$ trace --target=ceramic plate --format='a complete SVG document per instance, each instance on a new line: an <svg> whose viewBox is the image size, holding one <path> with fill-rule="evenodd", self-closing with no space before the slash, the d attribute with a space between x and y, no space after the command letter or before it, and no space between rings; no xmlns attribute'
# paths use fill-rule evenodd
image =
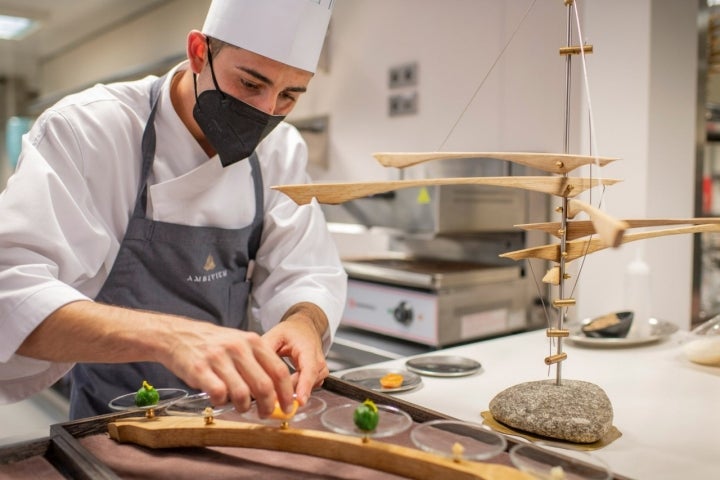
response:
<svg viewBox="0 0 720 480"><path fill-rule="evenodd" d="M421 377L409 371L396 369L363 369L347 373L341 377L341 379L375 391L386 393L400 392L414 389L422 383ZM399 374L403 376L403 382L399 387L391 388L384 388L380 383L380 379L384 376L391 373Z"/></svg>
<svg viewBox="0 0 720 480"><path fill-rule="evenodd" d="M568 339L578 345L585 346L609 348L616 347L628 347L642 345L662 340L669 337L679 329L675 324L662 320L652 318L648 320L650 333L646 336L634 337L630 336L623 338L597 338L587 337L581 330L582 325L574 325L569 327L570 333Z"/></svg>

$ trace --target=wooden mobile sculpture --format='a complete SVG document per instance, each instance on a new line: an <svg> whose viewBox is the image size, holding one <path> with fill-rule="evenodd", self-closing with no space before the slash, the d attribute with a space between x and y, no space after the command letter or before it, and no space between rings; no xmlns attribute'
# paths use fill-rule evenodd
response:
<svg viewBox="0 0 720 480"><path fill-rule="evenodd" d="M575 299L567 295L566 283L572 276L566 271L569 262L606 248L615 248L625 243L663 236L720 231L720 218L658 219L617 219L594 206L573 198L592 188L610 186L620 181L597 176L573 177L568 175L580 167L601 168L618 159L591 155L575 155L569 153L570 108L566 99L565 118L565 151L561 154L514 152L433 152L377 153L373 155L383 166L402 168L429 161L449 159L500 159L548 172L547 176L435 178L430 179L278 186L274 188L286 194L298 204L309 203L314 197L319 203L336 204L370 195L406 188L445 185L474 184L523 189L558 196L562 203L557 209L560 221L518 225L522 229L544 231L558 238L560 242L506 253L500 256L516 260L540 259L554 263L542 281L557 287L558 297L551 302L557 313L557 319L549 319L546 333L556 351L544 359L545 364L556 366L554 389L547 389L548 381L520 385L498 395L491 403L490 410L496 419L510 426L551 438L583 443L597 442L611 430L612 407L603 390L586 382L570 381L564 382L562 376L562 362L568 359L562 341L570 335L565 325L568 309L576 304ZM563 0L567 10L567 44L558 51L566 60L566 92L570 89L572 56L592 53L593 47L582 43L578 18L577 27L580 45L573 45L573 13L577 17L574 0ZM635 233L625 233L629 228L687 225ZM593 424L591 429L581 427L573 418ZM590 220L573 220L581 212L585 213Z"/></svg>

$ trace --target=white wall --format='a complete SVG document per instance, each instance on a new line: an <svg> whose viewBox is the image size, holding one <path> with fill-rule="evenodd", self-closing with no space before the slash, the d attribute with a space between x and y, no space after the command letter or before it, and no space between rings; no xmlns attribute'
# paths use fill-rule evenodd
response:
<svg viewBox="0 0 720 480"><path fill-rule="evenodd" d="M693 216L695 144L695 123L697 104L697 3L683 0L605 0L586 3L586 35L596 47L590 72L592 102L596 123L596 138L600 154L621 157L622 161L603 170L602 175L625 180L607 191L603 201L607 212L622 218L684 218ZM623 308L623 276L626 266L641 248L652 272L651 285L653 300L650 311L653 316L671 321L686 328L690 325L692 268L692 238L688 234L628 244L617 250L608 250L591 256L584 265L578 292L578 314L581 318Z"/></svg>
<svg viewBox="0 0 720 480"><path fill-rule="evenodd" d="M314 172L317 180L368 180L397 178L397 171L382 169L370 155L377 151L466 150L523 150L556 151L562 146L563 63L556 51L564 39L564 9L561 2L539 1L445 145L442 144L524 14L529 2L485 0L420 1L416 0L336 0L329 47L331 54L330 73L317 73L308 93L293 113L295 118L320 112L331 112L331 166L327 172ZM387 99L392 92L387 86L388 68L410 62L419 63L419 113L414 116L389 118Z"/></svg>
<svg viewBox="0 0 720 480"><path fill-rule="evenodd" d="M174 0L150 11L146 14L95 37L77 47L44 59L39 66L41 96L47 96L76 89L98 81L113 77L119 73L130 72L170 57L184 55L187 35L192 28L200 29L211 0Z"/></svg>

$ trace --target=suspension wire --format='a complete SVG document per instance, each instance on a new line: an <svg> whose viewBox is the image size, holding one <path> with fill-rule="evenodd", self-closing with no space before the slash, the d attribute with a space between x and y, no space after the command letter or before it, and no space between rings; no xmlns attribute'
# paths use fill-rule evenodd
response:
<svg viewBox="0 0 720 480"><path fill-rule="evenodd" d="M474 101L477 95L498 63L513 40L535 4L537 0L532 0L520 21L499 53L484 76L471 97L450 129L450 130L436 151L441 151L470 107Z"/></svg>
<svg viewBox="0 0 720 480"><path fill-rule="evenodd" d="M578 7L579 0L575 0L575 6L574 11L576 28L580 47L580 55L583 74L583 83L585 91L585 97L587 102L588 114L589 141L590 155L595 157L595 165L600 169L598 160L599 156L599 151L597 145L597 136L595 130L594 112L593 111L590 90L586 56L583 47L585 43L582 28L580 23ZM591 235L588 240L585 251L582 256L582 260L576 276L575 281L571 290L571 296L576 290L587 255L591 240L593 236ZM598 208L602 207L603 201L607 187L603 185L598 203ZM594 176L593 164L591 164L589 176L591 183ZM589 192L589 202L592 206L592 195L593 191L591 188ZM601 175L598 179L602 179Z"/></svg>

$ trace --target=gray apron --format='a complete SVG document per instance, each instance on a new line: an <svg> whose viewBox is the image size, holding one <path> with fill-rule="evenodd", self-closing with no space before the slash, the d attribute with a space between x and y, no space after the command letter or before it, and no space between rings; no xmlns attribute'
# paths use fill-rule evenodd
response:
<svg viewBox="0 0 720 480"><path fill-rule="evenodd" d="M179 315L232 328L247 329L246 312L251 285L247 274L249 262L254 259L259 247L263 224L263 187L260 167L255 152L250 156L254 186L256 210L252 224L240 229L227 229L212 227L197 227L154 221L146 218L147 194L147 179L154 160L156 139L154 120L159 92L164 76L153 83L150 96L151 110L142 140L142 168L136 205L112 269L95 300L107 304ZM76 419L110 412L107 403L117 396L136 391L145 379L157 388L181 388L193 392L187 385L159 363L140 362L123 364L85 363L76 365L72 370L70 418Z"/></svg>

